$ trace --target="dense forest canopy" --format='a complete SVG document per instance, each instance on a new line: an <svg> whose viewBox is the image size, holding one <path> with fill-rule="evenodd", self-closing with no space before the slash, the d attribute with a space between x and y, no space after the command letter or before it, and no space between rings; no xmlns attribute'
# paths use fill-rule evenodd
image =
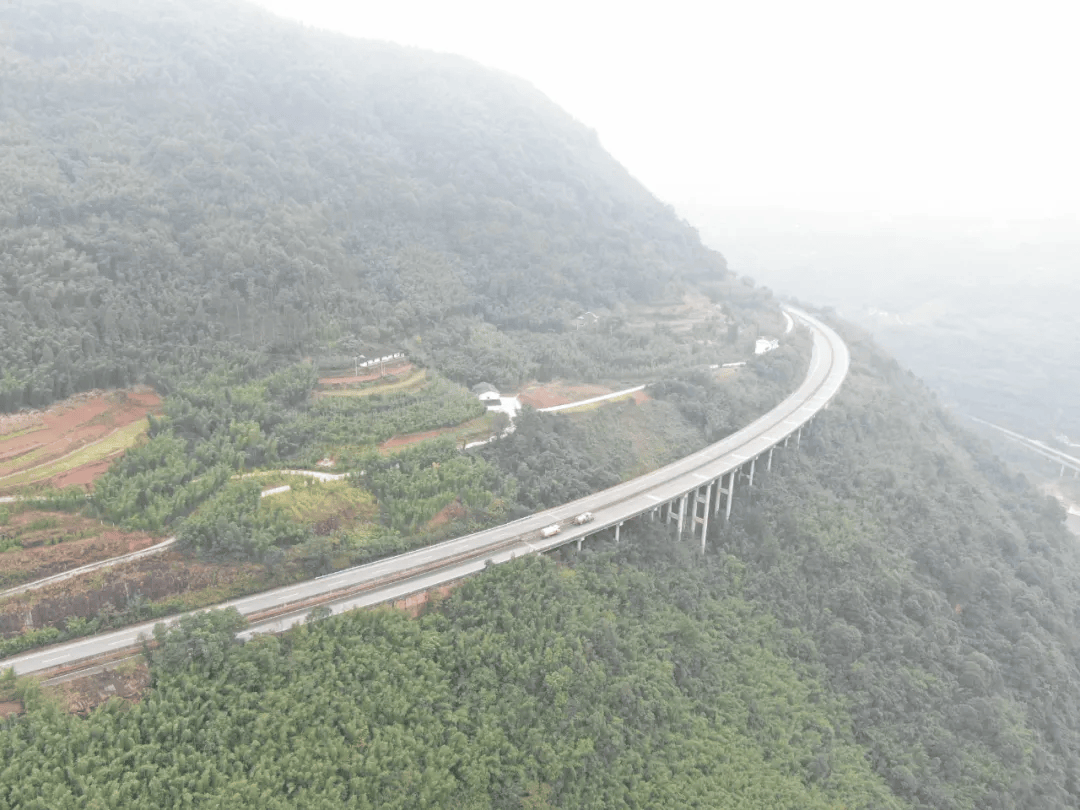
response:
<svg viewBox="0 0 1080 810"><path fill-rule="evenodd" d="M593 537L580 557L522 559L473 578L418 620L392 611L358 611L240 646L233 638L238 616L205 613L160 636L161 647L152 654L153 688L137 706L108 703L83 720L63 713L30 682L0 681L0 698L20 697L27 712L0 722L0 808L232 806L557 808L561 807L902 808L966 810L1076 807L1080 790L1080 677L1074 619L1080 614L1078 549L1062 525L1062 509L1004 466L863 334L846 332L854 354L851 376L832 407L750 487L739 488L732 523L713 522L707 554L657 521L628 521L620 545ZM583 444L602 424L552 425L532 414L514 440L533 450ZM569 465L557 474L571 485L595 475L579 455L565 454ZM666 403L688 410L693 398L672 390Z"/></svg>
<svg viewBox="0 0 1080 810"><path fill-rule="evenodd" d="M0 13L0 410L42 404L76 390L129 383L156 367L196 363L211 350L299 356L334 347L356 355L404 345L466 372L492 354L522 354L514 371L489 361L506 379L532 371L526 330L562 333L579 312L669 295L688 279L716 281L725 277L725 261L605 152L598 138L526 83L459 58L303 29L242 4L195 0L85 1L13 0ZM509 333L496 347L482 337L485 323ZM560 355L544 348L544 362L559 368Z"/></svg>

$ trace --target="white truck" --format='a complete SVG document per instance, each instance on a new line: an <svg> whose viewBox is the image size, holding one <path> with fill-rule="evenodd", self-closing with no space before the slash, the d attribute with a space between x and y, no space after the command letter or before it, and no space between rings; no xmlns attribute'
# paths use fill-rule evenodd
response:
<svg viewBox="0 0 1080 810"><path fill-rule="evenodd" d="M575 516L572 521L576 525L582 525L592 521L594 517L593 513L587 511Z"/></svg>
<svg viewBox="0 0 1080 810"><path fill-rule="evenodd" d="M541 530L541 536L544 538L549 538L559 533L562 527L557 523L546 527Z"/></svg>

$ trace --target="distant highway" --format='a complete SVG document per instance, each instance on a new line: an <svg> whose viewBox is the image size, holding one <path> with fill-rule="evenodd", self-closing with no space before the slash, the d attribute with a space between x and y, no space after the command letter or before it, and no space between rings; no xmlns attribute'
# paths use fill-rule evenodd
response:
<svg viewBox="0 0 1080 810"><path fill-rule="evenodd" d="M770 454L776 446L801 437L802 428L835 396L847 375L850 359L846 345L834 331L804 312L787 309L813 332L813 351L807 374L797 389L771 411L719 442L655 471L577 500L503 525L362 566L221 604L217 608L234 607L252 623L242 636L279 631L303 621L315 606L327 607L335 613L358 607L383 603L465 577L487 566L582 540L589 535L621 526L626 520L649 513L673 516L674 504L679 503L679 526L686 520L692 529L696 521L685 512L689 502L697 516L703 498L706 519L719 510L721 494L725 495L727 511L740 473L748 470L751 483L756 460ZM0 670L13 666L17 674L43 672L136 647L158 622L149 622L0 661ZM582 512L593 512L594 520L578 527L569 522ZM560 533L541 539L541 528L560 523ZM706 526L701 525L703 546Z"/></svg>
<svg viewBox="0 0 1080 810"><path fill-rule="evenodd" d="M1075 477L1080 476L1080 459L1039 441L974 416L968 416L971 420L992 428L1018 443L1023 447L1060 466L1060 475L1064 475L1066 469L1072 470Z"/></svg>

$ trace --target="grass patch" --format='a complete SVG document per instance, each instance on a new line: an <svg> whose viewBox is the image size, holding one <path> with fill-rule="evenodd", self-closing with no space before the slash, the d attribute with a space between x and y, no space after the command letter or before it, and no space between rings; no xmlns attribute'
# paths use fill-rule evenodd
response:
<svg viewBox="0 0 1080 810"><path fill-rule="evenodd" d="M297 486L303 486L303 481L307 477L281 473L280 470L266 470L264 471L255 471L233 476L231 480L252 479L257 480L261 488L265 490L284 485Z"/></svg>
<svg viewBox="0 0 1080 810"><path fill-rule="evenodd" d="M325 390L319 392L318 396L359 397L401 391L408 391L417 390L425 385L427 380L427 369L415 369L403 378L382 383L377 381L366 383L356 388Z"/></svg>
<svg viewBox="0 0 1080 810"><path fill-rule="evenodd" d="M23 548L21 541L18 537L0 534L0 554L14 550L22 550Z"/></svg>
<svg viewBox="0 0 1080 810"><path fill-rule="evenodd" d="M379 445L379 455L386 456L393 455L411 447L430 441L450 437L460 446L470 442L489 439L495 432L496 412L488 412L457 426L433 431L427 431L395 437L389 441L398 442L393 446Z"/></svg>
<svg viewBox="0 0 1080 810"><path fill-rule="evenodd" d="M0 478L0 484L6 488L41 481L86 465L101 461L132 446L149 429L147 420L141 419L112 433L99 441L85 446L59 459L27 470Z"/></svg>
<svg viewBox="0 0 1080 810"><path fill-rule="evenodd" d="M0 442L9 440L42 430L45 428L45 424L38 424L8 433L4 434L0 434Z"/></svg>
<svg viewBox="0 0 1080 810"><path fill-rule="evenodd" d="M555 415L563 414L580 413L595 410L607 405L625 402L634 398L636 392L631 392L620 396L582 405L575 407L567 408L554 412Z"/></svg>
<svg viewBox="0 0 1080 810"><path fill-rule="evenodd" d="M0 476L13 474L15 473L9 472L15 470L19 467L32 462L46 455L50 452L50 444L42 444L31 448L28 448L26 452L10 457L0 464Z"/></svg>
<svg viewBox="0 0 1080 810"><path fill-rule="evenodd" d="M496 412L488 412L449 431L459 444L487 439L495 433Z"/></svg>
<svg viewBox="0 0 1080 810"><path fill-rule="evenodd" d="M279 494L267 499L267 505L282 510L294 521L306 524L313 524L332 517L346 515L355 520L374 520L379 511L374 497L370 492L355 486L344 480L327 482L291 476L293 488L288 492Z"/></svg>

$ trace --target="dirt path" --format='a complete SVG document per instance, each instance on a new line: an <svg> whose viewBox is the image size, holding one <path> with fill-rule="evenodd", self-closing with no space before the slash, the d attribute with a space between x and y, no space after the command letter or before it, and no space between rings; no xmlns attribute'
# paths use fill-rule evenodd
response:
<svg viewBox="0 0 1080 810"><path fill-rule="evenodd" d="M136 551L91 563L24 584L0 591L0 599L51 585L81 575L159 553L166 550L176 543L176 536L169 538L162 542Z"/></svg>
<svg viewBox="0 0 1080 810"><path fill-rule="evenodd" d="M635 387L597 396L582 400L538 409L542 412L556 412L575 408L633 395L635 400L639 402L638 395L641 394L643 399L645 398L644 391L646 385L640 385Z"/></svg>
<svg viewBox="0 0 1080 810"><path fill-rule="evenodd" d="M414 367L410 361L387 366L380 371L362 374L357 376L334 377L320 378L318 381L320 385L329 386L346 386L376 380L386 376L399 375L411 371Z"/></svg>
<svg viewBox="0 0 1080 810"><path fill-rule="evenodd" d="M557 381L549 383L531 383L518 393L517 397L523 405L529 405L537 409L543 409L560 405L566 405L582 400L613 393L613 388L594 384L575 384Z"/></svg>

